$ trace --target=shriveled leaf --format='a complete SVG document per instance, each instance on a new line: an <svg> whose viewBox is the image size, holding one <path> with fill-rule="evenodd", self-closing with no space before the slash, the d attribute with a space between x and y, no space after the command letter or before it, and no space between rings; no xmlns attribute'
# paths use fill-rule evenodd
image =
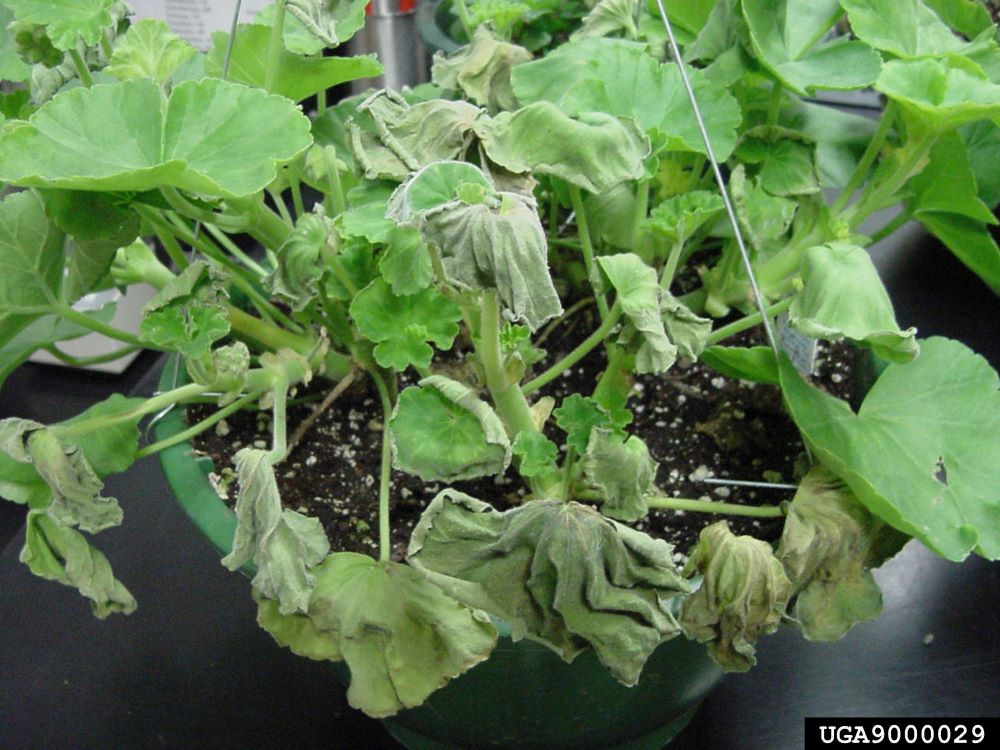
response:
<svg viewBox="0 0 1000 750"><path fill-rule="evenodd" d="M807 336L827 340L837 340L844 337L869 345L877 355L892 361L907 362L915 358L919 352L915 327L903 331L897 324L890 299L866 250L857 246L844 243L832 243L808 249L803 257L801 271L804 287L793 300L789 313L789 325Z"/></svg>
<svg viewBox="0 0 1000 750"><path fill-rule="evenodd" d="M636 371L640 373L657 373L665 371L673 365L678 355L678 348L667 336L661 316L660 300L662 294L655 270L648 266L637 255L629 253L611 256L600 256L597 261L617 295L615 304L620 304L624 313L637 334L639 342L636 358Z"/></svg>
<svg viewBox="0 0 1000 750"><path fill-rule="evenodd" d="M62 50L75 50L79 39L88 45L96 45L100 39L103 28L112 24L113 20L110 10L115 0L5 0L5 4L9 10L13 11L17 20L46 26L47 34L55 46Z"/></svg>
<svg viewBox="0 0 1000 750"><path fill-rule="evenodd" d="M730 377L753 382L775 385L779 384L778 366L773 352L768 346L742 347L711 346L704 350L700 356L700 360L722 374Z"/></svg>
<svg viewBox="0 0 1000 750"><path fill-rule="evenodd" d="M494 36L486 26L478 26L475 31L471 43L446 57L441 51L435 54L432 69L432 79L437 85L447 89L459 90L470 100L493 111L517 109L518 104L512 89L510 80L511 70L514 66L532 60L532 54L522 47L501 40Z"/></svg>
<svg viewBox="0 0 1000 750"><path fill-rule="evenodd" d="M256 591L278 603L278 610L283 614L307 611L316 579L310 569L320 563L329 552L329 543L320 521L289 510L283 510L274 473L267 451L245 448L234 455L239 487L236 508L237 525L232 550L222 561L227 568L235 570L252 561L258 569L252 583Z"/></svg>
<svg viewBox="0 0 1000 750"><path fill-rule="evenodd" d="M294 228L277 251L277 265L263 281L265 288L273 294L288 302L294 310L303 310L318 297L319 283L326 270L324 261L326 252L331 252L336 243L332 222L323 213L310 213L299 218Z"/></svg>
<svg viewBox="0 0 1000 750"><path fill-rule="evenodd" d="M169 350L174 350L191 357L201 357L209 352L213 343L226 335L231 330L225 305L226 294L216 273L202 261L195 261L178 276L170 280L143 308L143 319L140 325L140 337L142 341Z"/></svg>
<svg viewBox="0 0 1000 750"><path fill-rule="evenodd" d="M422 385L409 387L401 393L389 424L395 465L398 469L419 476L426 481L455 481L499 474L505 470L511 458L510 445L500 420L488 405L479 399L467 386L439 375L421 381Z"/></svg>
<svg viewBox="0 0 1000 750"><path fill-rule="evenodd" d="M846 41L839 39L817 45L814 32L839 10L839 0L743 0L742 7L752 44L758 60L784 85L799 94L810 95L817 89L860 89L870 85L878 78L882 58L864 41Z"/></svg>
<svg viewBox="0 0 1000 750"><path fill-rule="evenodd" d="M519 458L518 472L525 477L533 477L545 473L556 462L558 454L558 447L540 432L522 431L512 445L513 454Z"/></svg>
<svg viewBox="0 0 1000 750"><path fill-rule="evenodd" d="M701 642L707 642L710 655L727 671L747 672L756 662L754 644L759 636L774 632L779 626L792 589L790 582L768 543L749 536L734 536L726 521L719 521L703 529L685 569L686 574L699 573L703 578L700 586L684 603L681 620L685 633Z"/></svg>
<svg viewBox="0 0 1000 750"><path fill-rule="evenodd" d="M313 50L314 54L325 47L335 47L350 39L364 24L366 0L286 0L286 11L290 17L298 20L304 30L321 42L320 50Z"/></svg>
<svg viewBox="0 0 1000 750"><path fill-rule="evenodd" d="M476 166L466 162L456 161L441 161L429 165L415 174L391 195L385 215L401 225L416 226L430 213L449 206L458 200L460 191L467 184L488 193L494 191L494 186L487 176Z"/></svg>
<svg viewBox="0 0 1000 750"><path fill-rule="evenodd" d="M28 324L34 317L49 311L59 295L64 267L64 249L65 235L46 216L43 201L31 191L8 194L0 203L0 321L11 316L23 316L21 327ZM14 329L9 336L17 334Z"/></svg>
<svg viewBox="0 0 1000 750"><path fill-rule="evenodd" d="M431 343L439 350L446 351L450 349L459 330L457 322L462 318L461 310L454 302L430 287L411 295L396 295L385 281L377 279L359 293L350 306L350 313L362 335L377 344L373 354L381 366L402 372L411 366L423 369L429 367L434 353Z"/></svg>
<svg viewBox="0 0 1000 750"><path fill-rule="evenodd" d="M840 0L840 4L847 11L853 34L877 49L901 58L932 57L960 50L966 43L948 27L933 10L920 0Z"/></svg>
<svg viewBox="0 0 1000 750"><path fill-rule="evenodd" d="M161 84L166 84L177 70L197 54L197 50L172 32L166 22L156 19L142 19L131 26L125 35L117 40L114 51L105 72L121 80L149 77Z"/></svg>
<svg viewBox="0 0 1000 750"><path fill-rule="evenodd" d="M996 491L995 467L1000 466L1000 379L986 361L958 342L940 338L923 340L921 355L909 365L890 364L875 383L857 414L844 402L805 383L787 360L781 363L782 388L792 416L815 455L850 487L857 498L874 514L902 532L915 537L947 559L962 560L971 550L991 560L1000 557L1000 527L996 522L1000 504Z"/></svg>
<svg viewBox="0 0 1000 750"><path fill-rule="evenodd" d="M475 131L490 159L514 173L530 172L558 177L591 193L601 193L627 180L638 179L643 176L643 160L649 153L649 143L643 132L633 121L598 112L584 112L572 118L551 102L542 101L527 106L513 113L505 112L494 118L481 118L475 124Z"/></svg>
<svg viewBox="0 0 1000 750"><path fill-rule="evenodd" d="M223 394L218 401L221 406L238 399L246 389L250 364L250 353L248 347L242 341L233 344L216 348L208 355L197 360L189 358L185 362L189 376L197 383L208 386L214 391Z"/></svg>
<svg viewBox="0 0 1000 750"><path fill-rule="evenodd" d="M716 193L700 190L694 190L671 197L655 206L645 224L654 234L665 238L674 243L684 243L701 228L714 222L724 211L724 204L721 197Z"/></svg>
<svg viewBox="0 0 1000 750"><path fill-rule="evenodd" d="M70 419L50 427L60 435L60 439L67 445L78 445L94 471L101 477L123 472L134 462L139 446L139 417L131 416L145 401L141 398L129 398L115 394L96 404ZM81 431L78 425L99 417L114 417L111 424L98 425L87 431ZM63 434L64 428L72 428L69 435Z"/></svg>
<svg viewBox="0 0 1000 750"><path fill-rule="evenodd" d="M19 185L87 190L145 191L166 185L221 197L244 196L261 190L275 179L277 165L294 158L310 145L309 121L290 101L233 83L212 78L181 83L172 90L165 112L162 108L160 88L149 78L68 90L45 104L24 124L0 136L0 179ZM242 114L250 110L255 114L251 119Z"/></svg>
<svg viewBox="0 0 1000 750"><path fill-rule="evenodd" d="M297 102L328 88L355 80L382 75L383 69L374 55L347 57L307 56L293 53L283 47L279 53L281 62L271 93L280 95ZM270 28L257 24L238 26L228 70L228 79L256 88L265 88L267 80ZM229 42L229 33L217 32L212 35L213 44L205 59L206 74L220 77Z"/></svg>
<svg viewBox="0 0 1000 750"><path fill-rule="evenodd" d="M610 430L600 428L592 430L588 447L583 459L584 473L588 483L598 488L602 496L601 510L605 515L620 521L633 522L640 520L648 513L647 496L656 492L655 479L658 464L651 458L647 445L638 437L633 435L626 438Z"/></svg>
<svg viewBox="0 0 1000 750"><path fill-rule="evenodd" d="M409 563L459 601L492 614L510 624L515 640L526 636L547 645L568 661L589 647L620 682L634 686L648 656L658 644L680 632L672 613L670 600L690 590L673 565L671 546L602 517L596 510L571 501L536 500L503 513L467 495L446 489L431 502L413 533L408 552Z"/></svg>
<svg viewBox="0 0 1000 750"><path fill-rule="evenodd" d="M20 555L20 560L28 565L35 575L78 589L82 595L91 600L91 607L95 616L102 619L113 613L131 614L137 606L132 595L115 577L106 557L88 543L83 535L73 529L59 525L43 511L29 511L26 523L26 541Z"/></svg>
<svg viewBox="0 0 1000 750"><path fill-rule="evenodd" d="M907 538L870 514L846 485L823 466L817 464L802 480L789 509L777 553L791 582L796 596L793 613L807 639L822 641L839 640L856 624L877 617L882 611L881 592L870 571L901 548Z"/></svg>
<svg viewBox="0 0 1000 750"><path fill-rule="evenodd" d="M680 356L693 360L697 359L704 350L713 325L710 319L701 317L692 312L689 308L667 291L662 291L660 304L661 316L667 336L677 348Z"/></svg>
<svg viewBox="0 0 1000 750"><path fill-rule="evenodd" d="M315 570L316 586L306 614L284 615L271 600L259 599L258 622L280 645L288 647L295 653L316 660L346 661L351 671L351 683L347 693L350 705L374 717L385 717L423 703L430 694L490 655L496 641L496 631L486 616L459 604L407 566L392 562L379 562L357 553L343 552L330 555Z"/></svg>

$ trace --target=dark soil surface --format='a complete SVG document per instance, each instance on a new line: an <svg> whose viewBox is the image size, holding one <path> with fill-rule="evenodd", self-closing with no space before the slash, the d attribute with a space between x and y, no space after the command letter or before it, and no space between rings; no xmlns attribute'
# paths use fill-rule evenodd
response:
<svg viewBox="0 0 1000 750"><path fill-rule="evenodd" d="M804 449L795 427L783 410L778 388L730 379L701 364L681 360L666 375L638 377L629 404L635 418L628 430L644 439L658 465L657 484L666 495L752 505L773 504L792 498L792 491L719 485L702 481L713 478L794 483L805 465ZM377 555L378 483L383 417L377 396L366 379L361 378L318 419L276 472L284 506L321 519L335 548ZM212 457L217 468L216 487L231 505L236 500L231 458L240 448L269 446L270 416L264 413L242 412L226 420L193 441L197 450ZM392 496L393 557L402 559L412 529L426 504L445 486L399 472L393 472ZM635 526L674 545L678 562L696 542L699 530L721 517L711 514L657 510ZM821 345L813 382L844 399L853 396L855 350L846 344ZM510 468L502 478L456 483L454 487L503 509L519 503L526 491L515 469ZM597 350L538 394L560 399L572 393L590 394L605 364L603 351ZM534 368L537 373L572 349L593 328L587 312L580 312L545 342L549 357ZM316 382L299 395L303 402L289 406L289 435L331 387L329 382ZM728 516L733 531L773 541L780 535L782 520L758 520ZM726 342L744 345L759 343L753 332ZM211 407L196 407L190 413L194 420L206 416ZM558 443L564 435L553 426L546 434Z"/></svg>

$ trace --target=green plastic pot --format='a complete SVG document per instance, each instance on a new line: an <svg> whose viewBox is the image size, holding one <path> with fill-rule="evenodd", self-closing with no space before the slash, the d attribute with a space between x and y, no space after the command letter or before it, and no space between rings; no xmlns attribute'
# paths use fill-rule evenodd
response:
<svg viewBox="0 0 1000 750"><path fill-rule="evenodd" d="M568 664L548 648L528 640L514 641L502 634L490 658L433 694L423 706L404 711L384 723L402 744L414 750L660 750L688 723L702 699L715 687L723 675L702 646L681 637L662 643L649 659L638 686L627 688L617 682L589 651ZM236 525L235 513L218 497L207 477L214 467L207 457L196 458L189 443L182 443L160 452L160 461L175 498L201 532L224 554L230 550ZM157 441L174 435L186 428L181 411L175 409L155 425ZM159 385L162 391L173 387L175 367L167 365ZM346 685L350 674L344 664L334 665Z"/></svg>

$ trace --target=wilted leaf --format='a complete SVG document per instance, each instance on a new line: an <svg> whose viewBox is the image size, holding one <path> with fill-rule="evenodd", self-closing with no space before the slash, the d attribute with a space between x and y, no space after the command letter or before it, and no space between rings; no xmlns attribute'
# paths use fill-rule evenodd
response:
<svg viewBox="0 0 1000 750"><path fill-rule="evenodd" d="M671 294L664 290L661 294L660 306L662 319L667 336L677 348L679 356L695 360L702 354L713 326L713 322L709 319L698 316Z"/></svg>
<svg viewBox="0 0 1000 750"><path fill-rule="evenodd" d="M214 391L223 394L218 401L220 405L228 404L241 396L247 385L247 378L251 360L249 349L242 341L233 344L216 348L208 355L198 360L189 358L185 361L188 373L194 382L208 386Z"/></svg>
<svg viewBox="0 0 1000 750"><path fill-rule="evenodd" d="M525 636L544 643L569 661L589 646L617 679L627 685L634 685L649 654L663 641L680 632L669 601L688 592L688 586L673 566L671 545L603 518L596 510L571 501L535 500L503 513L467 495L446 489L432 501L412 534L408 555L410 563L453 597L471 607L484 610L510 624L515 640Z"/></svg>
<svg viewBox="0 0 1000 750"><path fill-rule="evenodd" d="M634 522L644 517L648 512L646 497L656 491L655 478L658 465L651 457L647 445L638 437L633 435L626 438L609 430L599 428L591 432L589 444L582 461L587 482L600 490L603 501L601 508L604 515L626 522Z"/></svg>
<svg viewBox="0 0 1000 750"><path fill-rule="evenodd" d="M320 281L326 271L325 257L337 245L332 222L323 213L309 213L299 218L294 228L276 252L277 265L263 281L265 288L273 294L288 302L294 310L303 310L317 298Z"/></svg>
<svg viewBox="0 0 1000 750"><path fill-rule="evenodd" d="M571 38L600 37L606 36L619 32L624 32L627 38L634 39L638 36L638 30L636 26L636 12L641 0L599 0L584 18L579 28Z"/></svg>
<svg viewBox="0 0 1000 750"><path fill-rule="evenodd" d="M441 51L435 54L432 69L432 78L435 84L444 88L462 91L468 99L492 111L517 109L518 104L512 90L510 77L513 66L532 60L531 53L517 45L502 41L494 36L486 26L478 26L474 32L472 42L446 57Z"/></svg>
<svg viewBox="0 0 1000 750"><path fill-rule="evenodd" d="M699 573L703 578L700 586L684 603L681 620L685 633L701 642L708 642L709 654L728 671L748 671L756 662L754 645L758 636L774 632L778 627L791 591L791 585L769 543L747 536L734 536L725 520L704 528L685 568L686 574Z"/></svg>
<svg viewBox="0 0 1000 750"><path fill-rule="evenodd" d="M1000 507L992 471L1000 462L1000 396L997 374L985 360L958 342L938 337L923 341L921 354L912 364L889 364L868 394L857 415L842 401L805 383L787 360L781 363L782 387L789 410L815 456L846 482L856 496L872 513L902 532L914 536L947 559L961 560L972 550L991 560L1000 557L1000 526L996 522Z"/></svg>
<svg viewBox="0 0 1000 750"><path fill-rule="evenodd" d="M801 272L804 287L796 296L789 311L789 325L807 336L828 340L837 340L844 337L869 345L876 354L891 361L904 362L912 360L919 352L915 328L902 331L897 324L890 299L866 250L842 242L808 249L803 257Z"/></svg>
<svg viewBox="0 0 1000 750"><path fill-rule="evenodd" d="M335 47L350 39L364 25L366 0L286 0L286 12L300 23L304 29L322 43L321 47Z"/></svg>
<svg viewBox="0 0 1000 750"><path fill-rule="evenodd" d="M316 586L306 615L281 615L273 601L259 599L258 622L280 644L305 657L346 662L351 671L351 683L347 694L350 705L374 717L385 717L423 703L430 694L490 655L496 641L496 632L488 618L457 603L405 565L392 562L378 562L366 556L347 552L332 554L315 569Z"/></svg>

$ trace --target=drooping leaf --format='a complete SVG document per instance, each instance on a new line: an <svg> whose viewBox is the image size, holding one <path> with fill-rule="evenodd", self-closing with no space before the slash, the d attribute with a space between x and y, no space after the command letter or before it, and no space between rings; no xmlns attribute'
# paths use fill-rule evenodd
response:
<svg viewBox="0 0 1000 750"><path fill-rule="evenodd" d="M59 296L64 266L64 249L65 235L46 216L43 201L30 190L9 195L0 202L0 321L18 315L26 326L34 317L49 311ZM11 338L18 331L12 329Z"/></svg>
<svg viewBox="0 0 1000 750"><path fill-rule="evenodd" d="M626 439L610 430L598 428L591 432L588 448L583 457L584 473L588 483L598 488L602 496L601 510L605 515L620 521L633 522L640 520L648 513L647 496L656 492L655 479L658 464L651 458L647 445L634 434Z"/></svg>
<svg viewBox="0 0 1000 750"><path fill-rule="evenodd" d="M75 50L78 40L83 40L86 45L95 45L99 41L103 28L112 24L113 20L110 10L115 0L5 0L5 4L9 10L13 11L17 20L46 26L47 34L55 46L62 50Z"/></svg>
<svg viewBox="0 0 1000 750"><path fill-rule="evenodd" d="M94 615L102 619L113 613L131 614L137 606L132 594L114 577L112 569L105 556L86 541L85 537L74 529L61 526L42 511L33 510L28 513L26 524L26 540L19 559L28 565L35 575L78 589L82 595L90 599Z"/></svg>
<svg viewBox="0 0 1000 750"><path fill-rule="evenodd" d="M286 12L298 21L304 29L322 43L319 50L313 50L313 54L324 48L336 47L350 39L364 25L366 0L286 0Z"/></svg>
<svg viewBox="0 0 1000 750"><path fill-rule="evenodd" d="M472 390L460 383L437 375L422 381L420 386L411 386L401 393L389 424L395 466L399 469L418 476L427 481L455 481L499 474L505 470L511 458L510 444L499 418Z"/></svg>
<svg viewBox="0 0 1000 750"><path fill-rule="evenodd" d="M704 350L713 325L710 319L699 316L694 313L685 305L667 291L662 291L660 304L661 316L667 336L677 348L680 356L692 360L696 360Z"/></svg>
<svg viewBox="0 0 1000 750"><path fill-rule="evenodd" d="M70 90L44 104L27 123L4 133L0 141L0 179L19 185L84 190L145 191L166 185L221 197L235 197L258 192L275 179L277 165L295 157L309 146L309 121L290 101L230 82L214 79L184 82L174 88L163 113L159 86L145 78ZM242 115L252 110L254 118Z"/></svg>
<svg viewBox="0 0 1000 750"><path fill-rule="evenodd" d="M978 275L995 290L1000 290L1000 249L989 230L983 223L955 214L938 214L926 213L919 217L921 224L936 237L970 269Z"/></svg>
<svg viewBox="0 0 1000 750"><path fill-rule="evenodd" d="M350 313L362 335L377 344L373 354L381 366L402 372L411 366L422 369L429 368L434 352L430 344L443 351L449 351L459 330L457 322L462 318L461 310L454 302L430 287L411 295L397 296L386 281L377 279L359 293L350 306Z"/></svg>
<svg viewBox="0 0 1000 750"><path fill-rule="evenodd" d="M877 49L901 58L934 57L945 53L958 51L966 44L922 0L840 0L840 3L847 12L853 34Z"/></svg>
<svg viewBox="0 0 1000 750"><path fill-rule="evenodd" d="M788 361L781 362L781 379L787 405L806 442L821 461L848 484L856 497L874 514L902 532L915 537L947 559L960 560L973 550L991 560L1000 557L1000 527L996 522L999 507L992 470L1000 463L1000 379L986 361L958 342L938 337L923 341L921 356L908 365L890 364L873 386L857 414L844 402L805 383Z"/></svg>
<svg viewBox="0 0 1000 750"><path fill-rule="evenodd" d="M522 47L501 40L494 36L486 26L478 26L475 31L471 43L446 57L441 51L435 54L432 69L432 78L435 84L446 89L459 90L470 100L493 111L516 109L518 104L513 92L510 79L512 67L531 60L533 55Z"/></svg>
<svg viewBox="0 0 1000 750"><path fill-rule="evenodd" d="M322 213L315 212L301 216L293 229L277 251L277 265L263 282L266 289L290 304L294 310L303 310L317 298L320 281L326 271L325 256L336 244L332 222Z"/></svg>
<svg viewBox="0 0 1000 750"><path fill-rule="evenodd" d="M114 51L105 72L121 80L149 77L161 84L166 84L177 70L197 54L197 50L172 32L166 22L156 19L142 19L131 26L125 35L117 40Z"/></svg>
<svg viewBox="0 0 1000 750"><path fill-rule="evenodd" d="M136 408L145 403L143 398L128 398L118 394L114 394L70 419L54 425L50 429L58 434L62 442L68 446L78 445L89 464L100 478L123 472L132 465L139 447L139 417L131 416ZM108 423L95 425L92 429L82 432L79 425L103 417L114 417ZM65 428L72 428L67 436Z"/></svg>
<svg viewBox="0 0 1000 750"><path fill-rule="evenodd" d="M644 263L637 255L629 253L611 256L601 256L596 260L617 294L616 299L637 334L639 342L636 358L636 371L640 373L657 373L665 371L673 365L678 355L678 348L667 336L661 316L660 302L662 293L655 270Z"/></svg>
<svg viewBox="0 0 1000 750"><path fill-rule="evenodd" d="M877 617L882 611L881 592L870 571L900 549L907 538L872 516L843 483L823 466L817 464L802 480L789 509L777 553L791 582L796 597L793 612L807 640L836 641L856 624Z"/></svg>
<svg viewBox="0 0 1000 750"><path fill-rule="evenodd" d="M663 65L648 53L646 45L621 39L589 38L562 45L543 59L515 67L511 74L515 94L522 105L543 101L553 102L570 116L596 112L632 119L647 133L657 132L653 140L662 150L704 152L704 143L678 69L674 64ZM690 70L689 75L717 157L726 160L735 146L735 132L742 119L739 104L726 88L709 80L702 71Z"/></svg>
<svg viewBox="0 0 1000 750"><path fill-rule="evenodd" d="M407 566L392 562L379 562L357 553L343 552L330 555L315 570L316 586L306 615L286 615L279 612L275 602L259 598L258 622L280 645L288 647L295 653L316 660L345 661L352 672L347 696L351 706L373 717L386 717L424 702L431 693L489 656L496 642L496 631L486 616L459 604Z"/></svg>
<svg viewBox="0 0 1000 750"><path fill-rule="evenodd" d="M388 213L397 223L418 227L424 240L440 250L446 277L459 286L476 289L494 289L511 313L534 330L563 311L549 272L545 231L537 214L533 198L514 193L494 191L485 175L472 165L440 162L426 167L400 186L390 199ZM470 193L475 202L467 202Z"/></svg>
<svg viewBox="0 0 1000 750"><path fill-rule="evenodd" d="M383 68L373 55L348 57L307 56L294 53L282 47L280 54L280 64L271 93L280 95L297 102L328 88L355 80L382 75ZM238 26L228 70L228 79L256 88L265 88L268 79L270 28L257 24ZM213 44L205 59L206 74L220 77L229 42L229 33L217 32L212 35Z"/></svg>
<svg viewBox="0 0 1000 750"><path fill-rule="evenodd" d="M512 445L512 453L519 458L518 472L525 477L533 477L545 473L556 462L558 454L558 447L540 432L521 431Z"/></svg>
<svg viewBox="0 0 1000 750"><path fill-rule="evenodd" d="M638 179L643 176L643 160L649 153L649 144L644 134L633 121L598 112L584 112L572 118L551 102L540 101L511 113L506 111L493 118L481 118L474 124L475 131L490 159L514 173L532 172L558 177L591 193L602 193L627 180Z"/></svg>
<svg viewBox="0 0 1000 750"><path fill-rule="evenodd" d="M778 365L772 350L767 345L747 348L735 347L711 346L704 350L700 356L700 360L724 375L734 378L760 383L779 385Z"/></svg>
<svg viewBox="0 0 1000 750"><path fill-rule="evenodd" d="M254 589L267 598L275 600L281 615L307 611L315 582L311 569L325 559L331 548L320 521L289 510L283 510L273 468L269 460L267 451L245 447L234 455L239 487L236 508L237 525L232 550L221 562L228 568L234 571L252 560L258 570L253 580Z"/></svg>
<svg viewBox="0 0 1000 750"><path fill-rule="evenodd" d="M670 599L687 593L689 587L673 567L671 546L602 517L596 510L571 501L535 500L503 513L467 495L446 489L432 501L412 535L407 557L412 565L460 602L499 617L510 625L514 639L526 637L543 642L569 661L588 646L619 681L634 686L649 654L659 643L680 631L671 611Z"/></svg>
<svg viewBox="0 0 1000 750"><path fill-rule="evenodd" d="M789 324L805 335L826 340L837 340L844 337L869 345L876 354L892 361L907 362L915 358L919 352L915 328L901 330L897 324L890 299L866 250L857 246L844 243L832 243L808 249L803 257L801 271L804 287L793 300L789 313Z"/></svg>
<svg viewBox="0 0 1000 750"><path fill-rule="evenodd" d="M410 105L400 94L387 90L381 90L374 93L358 105L356 115L347 123L350 143L354 156L369 179L389 179L401 181L413 172L438 161L460 159L471 144L473 137L472 125L482 110L469 102L437 99Z"/></svg>
<svg viewBox="0 0 1000 750"><path fill-rule="evenodd" d="M749 536L734 536L726 521L719 521L703 529L685 568L685 574L699 573L704 577L700 586L684 603L680 621L685 633L701 642L707 642L710 655L727 671L747 671L756 663L754 643L759 636L774 632L778 627L791 591L791 584L768 543Z"/></svg>
<svg viewBox="0 0 1000 750"><path fill-rule="evenodd" d="M702 227L709 225L724 212L724 204L721 197L716 193L700 190L694 190L671 197L655 206L645 224L654 234L665 238L673 243L684 243Z"/></svg>
<svg viewBox="0 0 1000 750"><path fill-rule="evenodd" d="M1000 116L1000 86L944 60L921 59L917 60L895 60L885 64L875 86L878 91L899 104L905 113L933 131L940 132L982 119L994 119Z"/></svg>
<svg viewBox="0 0 1000 750"><path fill-rule="evenodd" d="M880 56L863 41L846 41L840 39L816 45L815 30L839 10L838 0L743 0L742 7L752 44L758 60L784 85L799 94L810 95L817 89L860 89L869 86L878 78L881 62Z"/></svg>
<svg viewBox="0 0 1000 750"><path fill-rule="evenodd" d="M140 338L145 342L169 350L174 350L191 357L201 357L208 353L213 343L226 335L231 330L224 302L226 295L216 271L210 268L202 261L195 261L178 276L170 280L143 308L143 319L140 325Z"/></svg>
<svg viewBox="0 0 1000 750"><path fill-rule="evenodd" d="M910 183L913 195L910 205L912 212L918 216L927 213L960 215L974 221L994 224L998 223L991 210L978 196L978 190L968 151L960 135L956 132L948 132L940 137L931 151L928 164Z"/></svg>

